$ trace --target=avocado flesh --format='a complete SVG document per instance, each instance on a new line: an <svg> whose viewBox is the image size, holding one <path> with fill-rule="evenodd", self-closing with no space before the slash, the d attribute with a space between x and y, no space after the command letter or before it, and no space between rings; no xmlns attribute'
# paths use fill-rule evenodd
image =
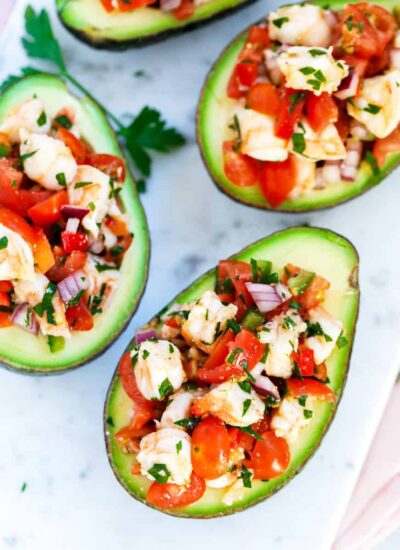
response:
<svg viewBox="0 0 400 550"><path fill-rule="evenodd" d="M359 295L357 275L358 269L358 255L351 243L342 237L328 230L312 228L298 227L276 233L251 245L232 257L249 262L251 258L272 260L273 265L272 270L281 273L285 264L290 262L316 272L330 281L331 286L324 304L325 309L343 322L345 327L344 332L349 344L340 350L336 348L327 361L327 366L330 385L338 397L335 404L315 401L313 418L310 423L300 434L295 444L291 446L291 462L289 468L283 475L268 482L254 481L252 489L248 491L245 498L229 506L222 504L223 489L207 489L203 497L191 506L166 512L179 517L210 517L226 515L243 509L269 497L291 479L303 466L319 445L326 430L332 420L346 380L358 309ZM113 437L118 430L129 424L132 402L123 389L118 376L115 372L106 399L104 416L107 450L110 463L118 480L130 495L146 504L145 498L147 490L151 482L143 476L133 476L130 471L134 456L123 453ZM198 279L189 287L171 301L169 305L177 302L182 304L194 301L206 290L214 288L216 281L215 268Z"/></svg>
<svg viewBox="0 0 400 550"><path fill-rule="evenodd" d="M119 12L107 13L101 4L100 0L56 0L56 5L59 16L63 24L79 38L93 47L115 49L124 49L130 45L139 46L166 38L171 34L189 30L214 18L223 16L256 0L212 0L197 7L195 13L190 17L184 20L178 20L172 15L150 6L129 12Z"/></svg>
<svg viewBox="0 0 400 550"><path fill-rule="evenodd" d="M370 166L366 161L362 162L358 170L356 180L351 182L343 181L335 185L330 184L325 189L309 191L296 198L286 200L276 208L272 208L266 200L259 185L244 187L239 187L233 183L225 176L223 162L222 143L232 135L227 128L230 120L230 113L237 102L227 97L226 92L228 81L235 65L238 56L245 42L249 27L231 42L218 59L211 70L204 85L198 108L197 121L197 138L204 162L212 178L221 191L240 202L262 209L292 212L302 212L331 207L349 200L367 191L381 182L400 162L400 151L388 156L385 166L381 169L379 174L374 175ZM348 2L344 0L337 0L333 2L326 2L319 0L312 3L321 7L341 10ZM393 0L379 0L374 4L380 4L391 11L399 3Z"/></svg>
<svg viewBox="0 0 400 550"><path fill-rule="evenodd" d="M46 338L42 334L37 337L17 327L4 328L0 329L0 361L13 368L24 372L47 374L59 372L81 365L103 352L122 331L138 305L146 283L149 257L149 240L146 219L138 197L134 181L128 172L121 194L122 201L129 217L129 229L135 235L132 244L126 253L120 270L121 274L120 282L111 301L103 314L94 316L94 326L91 331L74 333L70 339L65 341L65 349L51 354ZM72 106L77 114L82 137L98 152L123 156L114 133L101 109L92 101L86 98L79 99L69 93L65 84L59 78L45 74L41 74L24 78L6 90L0 98L0 122L4 119L11 109L34 95L43 100L46 111L52 118L61 107Z"/></svg>

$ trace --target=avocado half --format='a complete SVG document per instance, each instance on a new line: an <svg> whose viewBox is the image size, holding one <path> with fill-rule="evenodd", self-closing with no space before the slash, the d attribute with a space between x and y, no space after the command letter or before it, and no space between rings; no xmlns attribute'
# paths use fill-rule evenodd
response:
<svg viewBox="0 0 400 550"><path fill-rule="evenodd" d="M129 218L129 227L134 236L132 244L126 253L120 270L121 274L120 283L106 312L95 317L94 327L91 331L74 333L70 340L66 340L64 350L51 353L46 338L41 335L37 337L17 327L4 328L0 329L0 360L5 366L20 372L36 374L46 374L59 373L80 366L104 352L124 329L137 307L145 287L147 278L150 246L146 218L133 180L128 171L121 195L121 199ZM104 113L96 103L86 97L80 99L71 94L62 80L48 73L25 77L8 88L0 97L0 123L13 107L34 96L42 100L47 111L53 116L63 106L72 106L77 114L82 136L97 152L108 153L123 157L118 141Z"/></svg>
<svg viewBox="0 0 400 550"><path fill-rule="evenodd" d="M231 257L249 262L252 258L272 261L274 271L282 272L284 265L289 262L308 270L316 272L330 281L331 285L324 307L344 323L344 332L349 344L340 350L336 348L327 361L328 374L330 379L330 386L337 395L336 403L316 402L311 423L302 431L295 444L291 446L291 462L287 471L281 476L266 482L253 480L253 486L244 499L231 506L222 503L221 496L223 489L207 489L203 497L192 505L177 510L163 511L174 516L192 518L208 518L227 515L242 510L267 498L284 486L293 476L299 472L318 447L333 418L345 384L354 336L359 304L358 273L358 255L353 245L343 237L326 229L303 227L296 227L278 232L258 241ZM118 480L130 495L146 505L146 492L151 482L143 476L134 476L129 472L135 456L122 452L114 437L115 433L130 422L130 412L132 408L132 402L123 389L116 370L111 382L106 399L104 413L104 424L106 447L110 464ZM197 300L204 291L214 288L216 281L216 268L203 275L171 301L168 307L175 303L185 303ZM135 345L134 338L127 350Z"/></svg>
<svg viewBox="0 0 400 550"><path fill-rule="evenodd" d="M257 0L211 0L197 7L194 15L184 20L178 20L170 14L162 12L159 8L148 7L122 13L107 13L101 4L100 0L56 0L57 11L63 25L78 38L92 47L100 49L121 50L131 47L138 47L164 40L175 34L186 32L207 23L211 20L224 17L256 1Z"/></svg>
<svg viewBox="0 0 400 550"><path fill-rule="evenodd" d="M378 174L374 174L370 165L365 160L360 164L355 182L343 182L329 186L324 189L311 191L295 199L286 200L278 208L273 208L269 205L261 191L259 185L244 187L237 186L228 179L224 173L222 144L226 137L226 130L231 110L236 101L227 97L226 92L228 81L251 26L262 23L259 21L254 23L234 39L222 53L211 69L204 84L198 105L197 118L197 139L203 160L214 182L220 190L232 198L242 203L261 209L288 212L303 212L332 207L345 202L367 191L381 182L400 162L400 151L389 155L385 165ZM318 0L311 3L326 9L341 10L347 4L356 1L340 0L328 1ZM395 0L376 0L374 4L380 4L391 10L399 3Z"/></svg>

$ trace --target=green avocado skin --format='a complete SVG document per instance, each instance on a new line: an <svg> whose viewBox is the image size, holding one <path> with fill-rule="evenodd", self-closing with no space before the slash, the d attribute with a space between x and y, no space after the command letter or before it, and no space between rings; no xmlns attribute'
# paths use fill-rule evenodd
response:
<svg viewBox="0 0 400 550"><path fill-rule="evenodd" d="M289 262L321 275L330 281L332 294L324 304L328 312L340 319L344 325L344 332L349 345L334 351L327 361L330 386L337 395L335 404L320 402L313 404L314 412L311 423L304 430L291 448L291 462L287 471L281 476L267 482L255 481L242 499L229 506L222 502L222 490L208 488L202 498L192 505L176 510L159 510L165 513L184 518L212 518L233 514L270 497L294 477L316 451L333 419L345 385L354 337L359 305L358 270L359 261L357 252L352 244L342 236L325 229L306 227L294 227L271 235L254 243L231 258L248 262L252 259L272 261L272 271L282 272L284 265ZM132 497L147 505L146 494L150 481L143 476L130 474L134 456L122 452L114 437L119 430L129 424L132 402L124 391L116 369L107 394L104 409L104 424L106 448L110 464L118 481ZM204 291L214 288L216 281L216 268L199 278L172 300L159 314L175 303L183 304L197 300ZM126 352L136 344L133 338Z"/></svg>
<svg viewBox="0 0 400 550"><path fill-rule="evenodd" d="M123 331L139 304L147 279L150 248L150 244L146 218L138 196L135 183L128 171L121 195L129 220L130 229L134 235L132 246L127 251L120 270L120 281L105 314L95 315L95 325L91 331L74 333L70 339L65 341L65 348L52 354L44 335L35 336L17 327L1 328L0 333L0 361L2 366L21 373L44 375L62 373L85 364L103 353ZM75 109L79 122L82 137L98 152L113 154L124 158L113 130L103 112L98 105L86 97L80 99L71 94L62 79L48 74L40 74L25 77L6 89L0 97L0 122L4 119L9 111L34 96L42 100L47 114L53 117L59 109L67 105Z"/></svg>
<svg viewBox="0 0 400 550"><path fill-rule="evenodd" d="M237 57L244 44L250 27L263 21L257 21L248 27L229 44L221 54L211 69L207 77L200 96L197 112L197 140L203 160L210 175L217 187L231 198L246 205L260 209L293 213L300 213L334 207L350 200L379 185L388 174L400 164L400 151L389 155L385 165L378 173L374 173L368 162L363 161L358 170L356 180L352 182L343 181L337 184L328 186L324 189L311 191L296 198L286 200L275 209L270 206L263 195L259 186L240 187L232 183L225 175L223 166L222 145L226 120L226 115L233 102L226 97L226 88L229 77L236 62ZM337 11L342 9L347 3L357 3L357 0L336 0L330 1L316 0L309 3ZM392 11L399 4L397 0L378 0L371 3L379 4Z"/></svg>
<svg viewBox="0 0 400 550"><path fill-rule="evenodd" d="M102 27L98 25L99 4L100 0L56 0L57 14L65 28L80 40L93 48L120 51L130 48L138 48L163 41L173 36L190 31L207 24L213 20L221 19L256 2L258 0L211 0L210 5L204 5L197 9L195 14L186 20L179 21L170 15L162 13L159 9L145 8L137 11L135 19L131 14L123 13L121 19L109 14L101 13ZM129 23L123 22L122 17L129 18ZM89 9L96 10L95 14L90 14ZM147 12L144 17L143 12Z"/></svg>

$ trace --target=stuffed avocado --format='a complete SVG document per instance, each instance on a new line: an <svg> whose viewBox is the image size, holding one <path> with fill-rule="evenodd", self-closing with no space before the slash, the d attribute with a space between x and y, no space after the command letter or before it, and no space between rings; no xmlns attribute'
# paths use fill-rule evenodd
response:
<svg viewBox="0 0 400 550"><path fill-rule="evenodd" d="M333 206L356 196L378 184L399 163L400 135L399 131L400 113L400 38L394 1L380 1L375 4L339 1L331 2L320 1L281 7L237 37L225 50L212 68L204 86L198 109L198 141L204 161L213 179L222 191L238 201L258 208L300 212Z"/></svg>
<svg viewBox="0 0 400 550"><path fill-rule="evenodd" d="M333 417L346 380L358 311L358 255L351 242L326 229L298 227L276 233L249 246L194 282L139 331L121 360L108 391L104 414L106 445L110 463L118 480L133 497L164 512L183 517L211 517L233 513L269 497L296 474L317 448Z"/></svg>
<svg viewBox="0 0 400 550"><path fill-rule="evenodd" d="M55 0L59 16L65 27L83 41L96 48L117 49L124 49L130 46L135 47L162 40L174 34L190 30L213 19L227 15L249 4L256 0L163 0L159 2L155 0Z"/></svg>
<svg viewBox="0 0 400 550"><path fill-rule="evenodd" d="M0 361L21 372L49 374L79 366L104 351L124 328L137 306L146 283L149 255L149 240L145 216L132 178L126 170L120 147L102 110L88 98L79 99L70 93L62 80L47 73L26 77L7 88L0 98L0 327Z"/></svg>

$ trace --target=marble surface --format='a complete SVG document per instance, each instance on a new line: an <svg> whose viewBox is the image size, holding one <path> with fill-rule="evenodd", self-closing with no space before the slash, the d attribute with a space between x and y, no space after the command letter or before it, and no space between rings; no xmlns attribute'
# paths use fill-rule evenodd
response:
<svg viewBox="0 0 400 550"><path fill-rule="evenodd" d="M238 14L187 35L145 49L120 53L95 52L75 40L54 20L54 26L64 46L69 69L116 113L136 112L145 104L156 106L187 135L188 144L176 154L158 157L148 191L143 197L152 236L152 260L148 287L140 307L126 332L105 355L84 368L58 377L30 378L0 369L0 400L2 411L0 427L0 549L102 550L137 547L147 550L160 546L165 550L174 550L188 543L192 550L225 548L247 550L267 549L329 549L399 368L400 291L398 282L400 218L397 211L400 203L399 170L394 173L383 185L346 205L314 214L290 215L257 211L231 201L214 187L201 161L194 137L194 116L199 91L210 64L233 35L280 2L260 2ZM102 409L106 391L117 360L133 332L179 290L222 258L275 230L303 223L327 227L342 233L354 242L361 256L361 309L348 383L335 420L320 449L301 474L273 498L241 514L212 521L181 520L161 515L132 500L117 483L107 462L102 433ZM19 43L24 2L20 0L4 35L0 55L0 77L27 63ZM52 0L35 0L30 3L52 9ZM142 69L146 74L138 79L133 74Z"/></svg>

